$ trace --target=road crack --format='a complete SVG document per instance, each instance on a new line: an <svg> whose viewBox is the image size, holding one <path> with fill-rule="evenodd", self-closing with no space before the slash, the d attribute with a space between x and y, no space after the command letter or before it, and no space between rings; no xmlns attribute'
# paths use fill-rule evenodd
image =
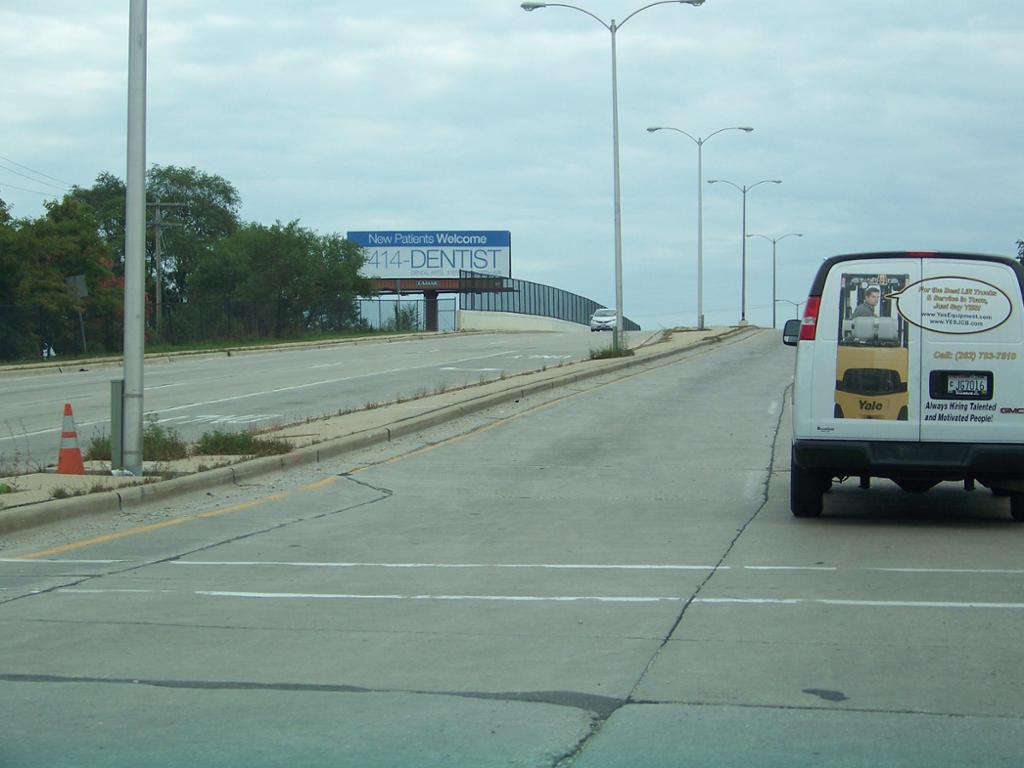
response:
<svg viewBox="0 0 1024 768"><path fill-rule="evenodd" d="M635 698L635 693L646 678L668 643L684 619L688 610L695 600L719 571L735 547L739 540L768 503L771 481L773 474L778 438L786 412L785 403L792 386L791 384L784 389L782 397L783 407L779 409L778 419L771 436L770 449L761 501L750 516L737 531L717 561L711 568L706 576L697 586L681 608L674 621L628 694L618 705L603 717L597 716L590 732L576 746L572 751L559 759L555 764L555 768L566 768L583 752L591 741L601 730L609 718L622 706L643 703Z"/></svg>

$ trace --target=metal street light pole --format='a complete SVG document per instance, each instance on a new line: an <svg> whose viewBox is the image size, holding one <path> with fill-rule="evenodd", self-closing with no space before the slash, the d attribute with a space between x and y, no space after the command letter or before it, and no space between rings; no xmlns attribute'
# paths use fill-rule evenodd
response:
<svg viewBox="0 0 1024 768"><path fill-rule="evenodd" d="M144 352L145 242L146 68L147 44L147 0L131 0L129 7L129 44L126 209L124 328L123 455L124 468L137 476L143 475Z"/></svg>
<svg viewBox="0 0 1024 768"><path fill-rule="evenodd" d="M615 253L615 285L616 327L613 338L613 347L616 352L621 350L623 339L622 252L619 158L619 135L618 120L616 36L619 29L634 16L654 6L668 4L702 5L705 0L658 0L635 10L618 23L613 19L607 22L584 8L564 3L530 2L521 3L522 10L529 11L549 7L562 7L578 11L592 18L603 26L611 35L612 76L613 163L614 227Z"/></svg>
<svg viewBox="0 0 1024 768"><path fill-rule="evenodd" d="M768 240L772 243L772 328L776 329L776 306L777 302L776 295L776 245L778 241L791 236L798 237L802 237L803 233L788 233L774 238L761 234L756 233L746 234L746 238L755 237L759 237Z"/></svg>
<svg viewBox="0 0 1024 768"><path fill-rule="evenodd" d="M741 312L740 325L746 325L746 226L746 193L761 184L768 183L781 184L782 180L774 179L763 179L749 186L745 185L741 186L727 180L717 179L708 180L708 184L725 183L730 185L742 193L743 202L742 215L742 236L741 299Z"/></svg>
<svg viewBox="0 0 1024 768"><path fill-rule="evenodd" d="M731 130L738 130L748 133L753 131L753 127L728 127L719 129L704 137L695 137L681 129L667 126L647 127L648 132L654 133L660 130L668 130L677 132L689 138L697 145L698 153L698 174L697 181L698 203L697 271L698 301L698 330L704 330L703 293L703 269L702 248L703 244L702 209L703 186L702 169L702 147L707 140L719 133Z"/></svg>
<svg viewBox="0 0 1024 768"><path fill-rule="evenodd" d="M788 303L794 306L795 314L793 319L800 319L799 308L806 302L796 302L786 299L779 299L776 301L781 302Z"/></svg>

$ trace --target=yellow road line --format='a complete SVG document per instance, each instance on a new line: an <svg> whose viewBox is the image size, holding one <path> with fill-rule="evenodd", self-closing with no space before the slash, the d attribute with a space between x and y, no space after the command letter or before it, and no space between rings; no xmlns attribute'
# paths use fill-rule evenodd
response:
<svg viewBox="0 0 1024 768"><path fill-rule="evenodd" d="M44 558L83 548L171 527L195 520L212 518L248 509L268 502L282 499L289 494L281 493L223 508L203 513L175 518L147 525L124 530L58 546L17 557L16 559L27 560Z"/></svg>

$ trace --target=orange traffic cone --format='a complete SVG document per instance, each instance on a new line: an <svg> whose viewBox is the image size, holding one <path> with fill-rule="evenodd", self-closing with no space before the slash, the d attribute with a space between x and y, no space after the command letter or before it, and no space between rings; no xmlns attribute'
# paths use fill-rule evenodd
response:
<svg viewBox="0 0 1024 768"><path fill-rule="evenodd" d="M64 407L63 423L57 471L58 474L84 475L85 473L82 455L79 447L76 429L71 405L67 403Z"/></svg>

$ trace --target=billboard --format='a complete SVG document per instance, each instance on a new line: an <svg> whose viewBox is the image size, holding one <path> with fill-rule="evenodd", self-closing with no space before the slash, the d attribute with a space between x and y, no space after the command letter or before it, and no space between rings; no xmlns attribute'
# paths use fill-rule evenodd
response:
<svg viewBox="0 0 1024 768"><path fill-rule="evenodd" d="M363 276L390 279L459 278L460 269L506 277L511 277L511 236L509 231L468 231L430 230L426 231L351 231L346 234L347 239L362 247L366 261L361 271Z"/></svg>

